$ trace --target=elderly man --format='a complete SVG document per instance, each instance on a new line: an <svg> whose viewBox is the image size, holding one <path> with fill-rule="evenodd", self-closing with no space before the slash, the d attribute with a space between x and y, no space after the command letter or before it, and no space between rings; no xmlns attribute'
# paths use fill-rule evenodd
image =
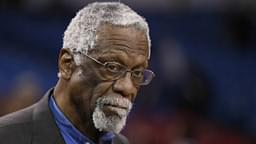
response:
<svg viewBox="0 0 256 144"><path fill-rule="evenodd" d="M150 55L150 46L149 29L145 20L127 6L118 2L107 2L103 3L93 3L80 10L70 23L64 34L64 38L63 47L60 52L58 63L59 72L58 74L59 80L54 88L48 91L44 97L37 103L23 110L5 116L0 119L0 144L87 144L100 143L105 144L116 143L128 143L127 139L119 133L125 125L127 116L131 109L140 86L149 84L154 76L153 72L147 69Z"/></svg>

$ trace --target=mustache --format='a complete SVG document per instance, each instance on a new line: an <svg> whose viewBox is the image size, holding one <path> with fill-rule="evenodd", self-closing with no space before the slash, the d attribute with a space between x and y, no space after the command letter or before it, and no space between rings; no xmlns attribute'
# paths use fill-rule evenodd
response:
<svg viewBox="0 0 256 144"><path fill-rule="evenodd" d="M99 107L103 107L105 105L110 105L119 107L124 109L128 111L126 112L130 112L131 109L133 104L130 100L122 96L118 95L108 95L100 97L99 97L96 102L96 103Z"/></svg>

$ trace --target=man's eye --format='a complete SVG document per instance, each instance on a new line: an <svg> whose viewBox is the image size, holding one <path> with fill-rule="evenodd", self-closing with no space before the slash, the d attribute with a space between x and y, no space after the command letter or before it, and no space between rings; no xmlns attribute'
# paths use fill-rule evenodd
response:
<svg viewBox="0 0 256 144"><path fill-rule="evenodd" d="M120 72L122 68L119 64L113 63L107 63L106 66L107 70L111 71L109 72L114 72L115 73Z"/></svg>
<svg viewBox="0 0 256 144"><path fill-rule="evenodd" d="M134 70L132 74L133 74L134 77L141 78L144 76L144 71L140 70Z"/></svg>

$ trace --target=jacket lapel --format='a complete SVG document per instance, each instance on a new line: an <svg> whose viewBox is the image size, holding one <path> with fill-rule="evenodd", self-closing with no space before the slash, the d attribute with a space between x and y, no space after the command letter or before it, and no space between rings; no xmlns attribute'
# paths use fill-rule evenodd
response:
<svg viewBox="0 0 256 144"><path fill-rule="evenodd" d="M52 95L53 89L50 89L45 95L35 106L33 112L33 119L32 140L32 144L65 144L65 143L62 137L56 124L52 114L49 108L48 104L48 100L51 95ZM115 134L115 138L113 139L112 144L126 144L130 143L128 141L123 135L119 134Z"/></svg>
<svg viewBox="0 0 256 144"><path fill-rule="evenodd" d="M112 142L112 144L129 144L129 143L128 139L124 136L120 134L115 134L115 136Z"/></svg>
<svg viewBox="0 0 256 144"><path fill-rule="evenodd" d="M33 112L33 132L32 144L65 144L65 143L59 131L51 112L48 105L48 100L51 95L52 95L53 89L50 89L45 95L35 106L35 108Z"/></svg>

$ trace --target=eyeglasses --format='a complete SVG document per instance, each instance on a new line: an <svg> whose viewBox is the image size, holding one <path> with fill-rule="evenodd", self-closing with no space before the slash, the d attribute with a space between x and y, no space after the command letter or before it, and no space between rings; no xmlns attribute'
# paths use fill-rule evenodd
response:
<svg viewBox="0 0 256 144"><path fill-rule="evenodd" d="M143 69L127 70L129 69L125 66L117 62L107 62L103 63L96 59L88 55L81 52L77 52L77 53L82 54L94 61L98 64L100 64L104 69L107 73L105 77L109 77L107 79L113 81L119 79L123 76L128 72L132 73L131 74L131 78L134 84L137 85L148 85L152 80L155 75L153 71L147 69Z"/></svg>

